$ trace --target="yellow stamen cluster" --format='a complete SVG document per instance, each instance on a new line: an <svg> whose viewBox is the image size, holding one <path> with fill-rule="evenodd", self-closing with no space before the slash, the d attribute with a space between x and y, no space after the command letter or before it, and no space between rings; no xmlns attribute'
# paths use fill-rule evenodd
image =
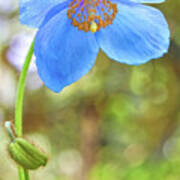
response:
<svg viewBox="0 0 180 180"><path fill-rule="evenodd" d="M112 4L109 0L73 0L69 5L69 7L67 11L67 17L73 21L71 23L80 30L87 32L91 31L93 33L99 31L100 28L104 28L112 23L115 17L117 12L117 8L116 4Z"/></svg>

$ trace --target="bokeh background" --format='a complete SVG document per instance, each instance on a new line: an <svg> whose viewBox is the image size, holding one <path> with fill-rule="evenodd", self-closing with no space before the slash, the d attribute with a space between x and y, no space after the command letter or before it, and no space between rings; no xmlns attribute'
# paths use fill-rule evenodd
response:
<svg viewBox="0 0 180 180"><path fill-rule="evenodd" d="M100 52L97 59L96 64L90 73L74 84L66 88L61 93L56 94L44 87L37 74L33 58L31 66L28 74L24 105L24 136L32 141L48 154L49 161L46 167L31 172L31 180L38 180L149 180L180 180L180 13L179 15L180 4L180 0L168 0L164 3L156 6L163 11L169 23L171 31L171 46L168 53L162 58L140 66L130 66L121 64L111 60L104 54ZM16 165L10 158L7 152L7 147L9 140L3 128L4 121L13 120L14 116L14 108L17 85L20 71L29 46L36 32L20 24L18 20L18 0L0 0L0 125L0 180L18 180Z"/></svg>

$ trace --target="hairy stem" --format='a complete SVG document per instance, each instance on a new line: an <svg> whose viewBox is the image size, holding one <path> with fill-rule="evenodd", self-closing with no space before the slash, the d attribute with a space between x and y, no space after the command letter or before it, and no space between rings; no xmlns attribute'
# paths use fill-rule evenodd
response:
<svg viewBox="0 0 180 180"><path fill-rule="evenodd" d="M16 133L18 137L22 136L23 132L23 123L22 119L23 113L23 106L24 92L26 79L29 66L33 55L34 41L33 41L30 47L25 60L20 76L19 82L18 85L16 101L15 110L15 120L14 122ZM19 166L18 165L19 179L20 180L29 180L29 175L27 170Z"/></svg>

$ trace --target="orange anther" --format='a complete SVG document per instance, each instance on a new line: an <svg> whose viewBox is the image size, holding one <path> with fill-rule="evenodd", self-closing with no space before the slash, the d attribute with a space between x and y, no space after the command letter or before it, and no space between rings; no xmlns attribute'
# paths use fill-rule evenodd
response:
<svg viewBox="0 0 180 180"><path fill-rule="evenodd" d="M81 14L80 14L78 15L77 15L80 22L82 21Z"/></svg>
<svg viewBox="0 0 180 180"><path fill-rule="evenodd" d="M84 11L84 7L82 6L80 9L81 13L82 12Z"/></svg>
<svg viewBox="0 0 180 180"><path fill-rule="evenodd" d="M89 26L88 22L84 22L84 31L87 32L89 31Z"/></svg>
<svg viewBox="0 0 180 180"><path fill-rule="evenodd" d="M83 15L83 19L86 20L86 17L84 13Z"/></svg>
<svg viewBox="0 0 180 180"><path fill-rule="evenodd" d="M90 13L93 12L91 13L96 13L96 9L90 9Z"/></svg>
<svg viewBox="0 0 180 180"><path fill-rule="evenodd" d="M92 32L96 32L100 30L102 28L104 28L112 23L117 13L117 8L116 4L111 3L110 0L73 0L71 1L73 2L69 3L69 7L67 11L67 15L69 19L72 19L72 25L76 27L80 30L82 30L86 32L90 31Z"/></svg>
<svg viewBox="0 0 180 180"><path fill-rule="evenodd" d="M104 8L101 8L101 11L104 12Z"/></svg>
<svg viewBox="0 0 180 180"><path fill-rule="evenodd" d="M79 24L78 28L79 30L83 30L83 24L81 24L83 23Z"/></svg>
<svg viewBox="0 0 180 180"><path fill-rule="evenodd" d="M70 10L68 10L67 13L68 18L71 19L72 18L72 14Z"/></svg>
<svg viewBox="0 0 180 180"><path fill-rule="evenodd" d="M86 10L88 14L90 13L89 6L86 6Z"/></svg>
<svg viewBox="0 0 180 180"><path fill-rule="evenodd" d="M79 25L78 20L77 22L75 18L72 18L72 23L74 26L78 26Z"/></svg>
<svg viewBox="0 0 180 180"><path fill-rule="evenodd" d="M90 14L92 15L88 16L88 22L93 21L95 19L95 15L94 14Z"/></svg>

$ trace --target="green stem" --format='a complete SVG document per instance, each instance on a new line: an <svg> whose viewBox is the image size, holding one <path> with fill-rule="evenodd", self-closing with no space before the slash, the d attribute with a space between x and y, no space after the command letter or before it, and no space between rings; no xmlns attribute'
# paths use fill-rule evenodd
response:
<svg viewBox="0 0 180 180"><path fill-rule="evenodd" d="M31 45L25 60L25 62L22 69L20 76L19 82L18 85L16 101L15 112L15 127L17 135L18 136L22 136L23 131L22 130L22 117L23 103L24 95L25 83L27 74L31 59L32 59L33 54L34 40Z"/></svg>
<svg viewBox="0 0 180 180"><path fill-rule="evenodd" d="M24 92L26 79L29 66L33 55L34 41L33 41L30 47L27 55L21 72L19 81L18 85L16 101L15 110L15 120L14 125L15 123L15 129L18 137L22 136L23 132L22 114L23 114L23 106ZM19 174L19 179L22 180L29 180L29 178L28 171L25 169L19 166L18 168Z"/></svg>
<svg viewBox="0 0 180 180"><path fill-rule="evenodd" d="M28 171L20 166L18 166L18 168L19 180L29 180L30 178L29 179L29 175Z"/></svg>

